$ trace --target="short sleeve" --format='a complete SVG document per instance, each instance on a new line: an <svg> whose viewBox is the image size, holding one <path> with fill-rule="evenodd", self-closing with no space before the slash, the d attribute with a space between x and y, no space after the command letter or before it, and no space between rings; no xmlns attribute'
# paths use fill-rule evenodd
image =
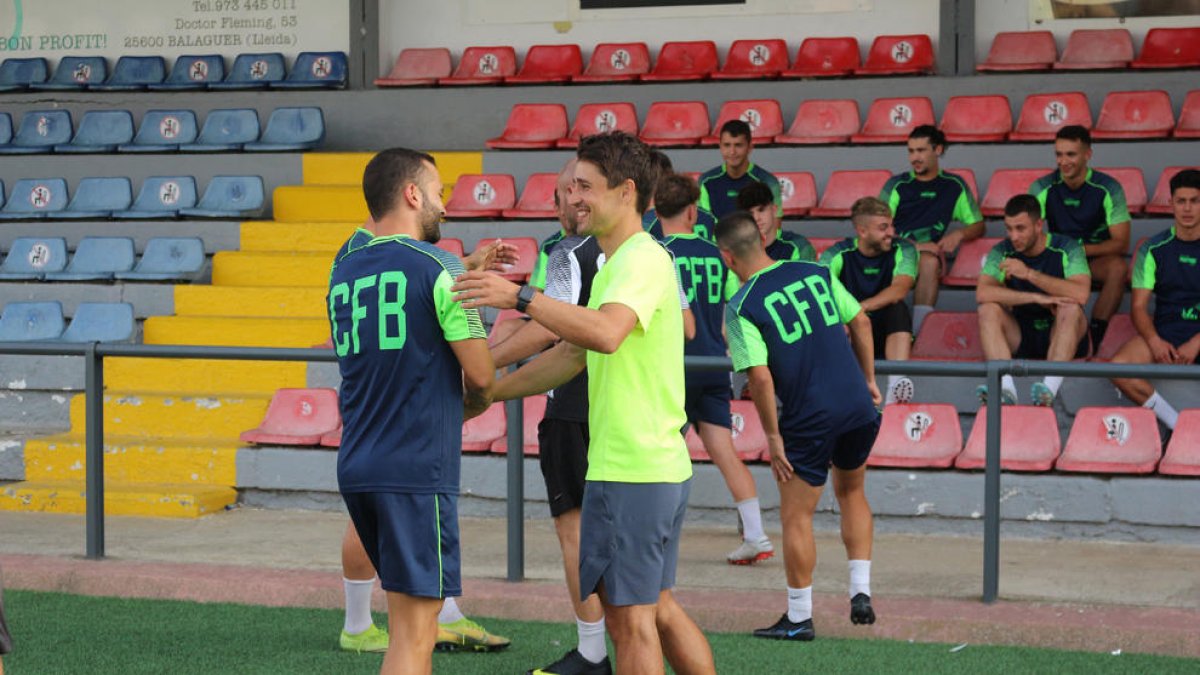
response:
<svg viewBox="0 0 1200 675"><path fill-rule="evenodd" d="M1134 259L1132 277L1132 288L1150 290L1154 290L1156 281L1156 263L1150 241L1145 241L1136 251Z"/></svg>
<svg viewBox="0 0 1200 675"><path fill-rule="evenodd" d="M801 235L796 235L794 242L797 248L797 259L802 261L813 262L817 262L817 257L815 249L809 240Z"/></svg>
<svg viewBox="0 0 1200 675"><path fill-rule="evenodd" d="M1104 203L1106 214L1106 225L1113 225L1131 220L1124 191L1119 182L1114 179L1106 182L1106 197Z"/></svg>
<svg viewBox="0 0 1200 675"><path fill-rule="evenodd" d="M746 318L741 316L733 304L728 304L725 312L726 334L729 345L729 350L735 371L743 371L751 367L768 365L768 355L765 343L757 326Z"/></svg>
<svg viewBox="0 0 1200 675"><path fill-rule="evenodd" d="M900 201L900 196L897 187L899 176L892 176L885 184L881 191L879 198L888 205L893 217L895 217Z"/></svg>
<svg viewBox="0 0 1200 675"><path fill-rule="evenodd" d="M546 277L549 256L544 248L540 249L533 269L530 276L529 284L538 288L545 289L547 281Z"/></svg>
<svg viewBox="0 0 1200 675"><path fill-rule="evenodd" d="M843 267L842 252L842 248L837 244L826 249L820 257L819 263L824 265L830 269L831 277L835 278L839 278Z"/></svg>
<svg viewBox="0 0 1200 675"><path fill-rule="evenodd" d="M546 267L544 292L546 296L559 301L578 305L581 283L581 274L577 258L564 246L557 246L549 255Z"/></svg>
<svg viewBox="0 0 1200 675"><path fill-rule="evenodd" d="M895 258L895 267L893 271L893 278L900 276L907 276L915 278L917 274L918 267L916 247L910 241L906 240L900 239L896 247Z"/></svg>
<svg viewBox="0 0 1200 675"><path fill-rule="evenodd" d="M956 203L953 215L953 219L965 225L972 225L983 220L982 214L978 203L965 183L960 180L961 191Z"/></svg>
<svg viewBox="0 0 1200 675"><path fill-rule="evenodd" d="M454 295L450 289L454 282L450 274L444 268L439 274L434 284L433 293L434 306L445 338L448 342L452 342L475 338L486 339L487 335L477 310L464 308L460 303L454 300Z"/></svg>
<svg viewBox="0 0 1200 675"><path fill-rule="evenodd" d="M668 251L647 237L644 241L629 240L622 246L634 246L632 250L620 252L606 263L601 272L608 278L599 298L593 297L588 305L598 308L606 304L622 304L634 311L643 330L649 329L652 319L664 292L661 284L671 284L674 288L672 295L679 295L682 308L686 308L686 296L682 296L682 287Z"/></svg>
<svg viewBox="0 0 1200 675"><path fill-rule="evenodd" d="M1003 241L992 248L988 253L984 261L981 271L981 275L991 277L1001 284L1005 283L1005 273L1001 270L1000 265L1005 256L1001 248Z"/></svg>
<svg viewBox="0 0 1200 675"><path fill-rule="evenodd" d="M861 307L859 303L836 277L831 277L830 282L832 296L840 317L843 323L848 323L856 317L861 311Z"/></svg>
<svg viewBox="0 0 1200 675"><path fill-rule="evenodd" d="M1081 244L1074 240L1070 240L1069 244L1065 248L1066 258L1064 266L1064 276L1068 278L1081 275L1090 276L1090 270L1084 250Z"/></svg>

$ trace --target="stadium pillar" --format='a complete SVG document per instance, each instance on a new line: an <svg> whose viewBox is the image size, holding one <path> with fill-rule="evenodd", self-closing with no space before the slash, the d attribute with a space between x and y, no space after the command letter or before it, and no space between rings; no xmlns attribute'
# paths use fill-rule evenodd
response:
<svg viewBox="0 0 1200 675"><path fill-rule="evenodd" d="M941 0L939 10L938 50L937 55L937 73L944 76L973 74L975 65L975 0Z"/></svg>
<svg viewBox="0 0 1200 675"><path fill-rule="evenodd" d="M524 399L517 399L506 402L507 434L507 577L509 581L522 581L524 577L524 478L523 474L524 448L524 424L523 415Z"/></svg>
<svg viewBox="0 0 1200 675"><path fill-rule="evenodd" d="M98 343L92 342L87 345L85 353L85 414L86 516L86 557L90 559L102 559L105 555L104 513L104 449L103 412L104 406L103 361L96 349Z"/></svg>
<svg viewBox="0 0 1200 675"><path fill-rule="evenodd" d="M995 602L998 596L1000 505L1001 374L1009 370L1009 362L987 361L987 428L985 452L984 538L983 602L989 604Z"/></svg>

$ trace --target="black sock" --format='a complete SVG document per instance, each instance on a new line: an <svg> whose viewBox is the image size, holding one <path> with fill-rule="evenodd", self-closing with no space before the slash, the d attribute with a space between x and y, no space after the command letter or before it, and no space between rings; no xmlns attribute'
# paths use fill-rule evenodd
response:
<svg viewBox="0 0 1200 675"><path fill-rule="evenodd" d="M1090 323L1089 329L1093 350L1098 350L1101 342L1106 332L1108 325L1108 320L1093 319Z"/></svg>

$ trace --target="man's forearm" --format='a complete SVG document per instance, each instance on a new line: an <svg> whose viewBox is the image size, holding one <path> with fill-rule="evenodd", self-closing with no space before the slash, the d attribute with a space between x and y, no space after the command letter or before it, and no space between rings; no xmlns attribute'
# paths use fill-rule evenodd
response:
<svg viewBox="0 0 1200 675"><path fill-rule="evenodd" d="M491 349L493 358L496 368L502 368L531 357L544 350L555 343L559 339L556 335L544 326L534 321L526 321L523 325L502 342Z"/></svg>
<svg viewBox="0 0 1200 675"><path fill-rule="evenodd" d="M529 316L563 340L588 350L611 354L624 338L611 324L610 318L600 311L558 301L539 292L526 309Z"/></svg>
<svg viewBox="0 0 1200 675"><path fill-rule="evenodd" d="M864 312L872 312L900 301L905 298L912 285L910 284L897 284L893 283L876 295L860 301L860 306Z"/></svg>
<svg viewBox="0 0 1200 675"><path fill-rule="evenodd" d="M1036 271L1032 271L1028 280L1049 295L1072 298L1078 301L1082 300L1079 304L1086 304L1087 296L1090 290L1090 277L1084 282L1075 281L1076 277L1066 279Z"/></svg>
<svg viewBox="0 0 1200 675"><path fill-rule="evenodd" d="M850 324L850 335L852 346L861 369L866 380L870 381L874 380L874 349L873 336L870 322L865 313L861 311Z"/></svg>
<svg viewBox="0 0 1200 675"><path fill-rule="evenodd" d="M520 398L546 392L568 382L582 371L586 366L586 351L567 342L561 342L514 372L507 374L496 382L491 391L492 399L498 401Z"/></svg>
<svg viewBox="0 0 1200 675"><path fill-rule="evenodd" d="M758 367L766 370L766 366L759 366L751 369L748 383L753 401L760 418L765 434L769 436L780 434L776 404L775 390L772 377L769 372L755 371Z"/></svg>
<svg viewBox="0 0 1200 675"><path fill-rule="evenodd" d="M1018 291L1001 286L978 286L977 291L977 303L981 304L989 302L996 303L1009 307L1035 303L1037 298L1033 293Z"/></svg>

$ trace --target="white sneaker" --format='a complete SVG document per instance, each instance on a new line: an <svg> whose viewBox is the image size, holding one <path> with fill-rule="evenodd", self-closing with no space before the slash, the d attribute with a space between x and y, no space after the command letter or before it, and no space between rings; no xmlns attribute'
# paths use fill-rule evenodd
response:
<svg viewBox="0 0 1200 675"><path fill-rule="evenodd" d="M886 403L890 404L893 403L905 404L910 402L914 396L915 390L913 381L908 376L898 378L888 391Z"/></svg>
<svg viewBox="0 0 1200 675"><path fill-rule="evenodd" d="M736 565L750 565L773 557L774 550L769 538L764 536L756 542L744 540L741 545L727 556L728 563Z"/></svg>

